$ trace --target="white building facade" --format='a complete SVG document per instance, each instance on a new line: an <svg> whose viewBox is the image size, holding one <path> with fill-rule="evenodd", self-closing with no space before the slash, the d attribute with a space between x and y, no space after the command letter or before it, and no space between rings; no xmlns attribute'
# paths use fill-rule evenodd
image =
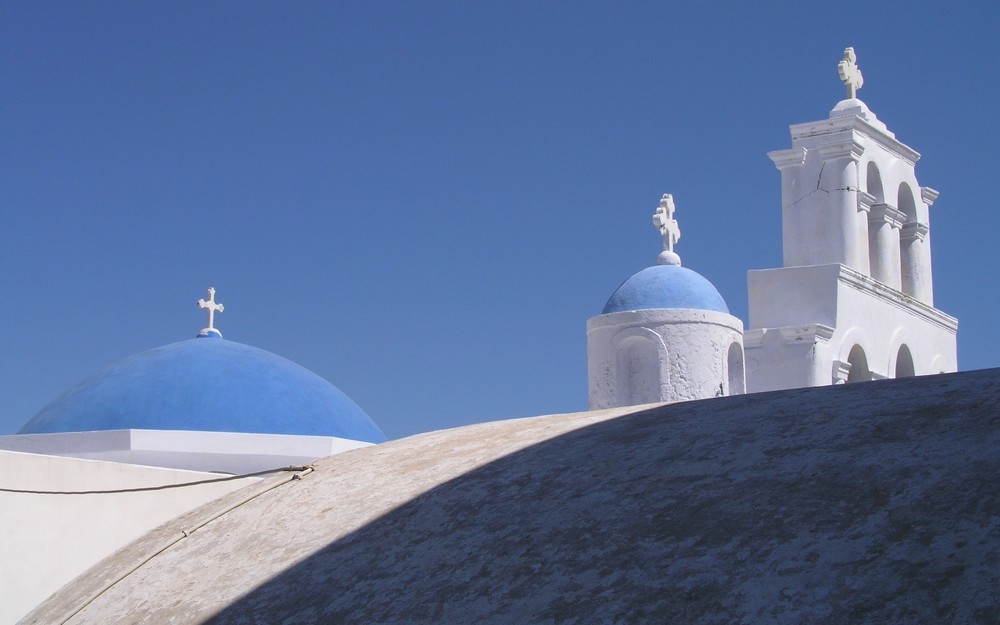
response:
<svg viewBox="0 0 1000 625"><path fill-rule="evenodd" d="M768 153L781 173L783 268L748 271L749 324L746 332L711 284L699 275L682 268L672 246L680 236L670 196L666 195L653 219L665 240L657 265L630 277L610 299L602 314L588 321L589 398L591 409L950 372L957 371L956 319L934 307L930 244L930 208L939 192L919 185L914 170L920 154L899 141L856 95L863 82L853 49L848 48L838 68L848 96L834 107L827 120L791 125L792 148Z"/></svg>
<svg viewBox="0 0 1000 625"><path fill-rule="evenodd" d="M956 319L933 307L929 210L939 193L918 183L914 169L920 154L899 141L855 94L862 82L852 49L848 48L839 68L849 96L834 107L827 120L791 125L792 148L768 153L781 173L783 268L748 272L749 328L745 334L748 389L753 392L957 371Z"/></svg>
<svg viewBox="0 0 1000 625"><path fill-rule="evenodd" d="M601 313L587 321L589 406L599 409L956 371L956 320L933 306L929 210L938 192L918 184L914 170L919 154L899 141L855 95L862 82L851 48L838 68L849 92L825 120L791 126L792 148L769 153L782 175L783 267L748 272L749 330L732 314L720 292L703 276L683 266L673 247L680 237L672 196L664 194L652 219L664 241L655 265L633 274L612 294ZM51 402L16 435L0 437L0 511L0 586L9 592L0 609L0 622L14 621L51 592L116 549L170 518L258 480L248 473L284 472L294 481L312 460L385 441L385 436L356 404L323 379L276 355L224 339L214 325L215 313L224 311L210 288L208 299L197 302L208 314L208 326L193 339L155 348L116 363Z"/></svg>

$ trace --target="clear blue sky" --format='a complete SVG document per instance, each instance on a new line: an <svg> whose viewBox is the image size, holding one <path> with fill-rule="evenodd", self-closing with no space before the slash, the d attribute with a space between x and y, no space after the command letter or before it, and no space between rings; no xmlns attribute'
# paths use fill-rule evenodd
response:
<svg viewBox="0 0 1000 625"><path fill-rule="evenodd" d="M835 69L845 46L855 46L866 82L859 95L902 141L922 153L917 180L942 192L931 213L936 305L959 319L960 369L996 367L1000 212L997 205L999 11L995 3L795 3L439 2L7 2L0 5L0 329L0 433L12 433L49 401L96 370L134 352L195 336L206 320L194 303L212 285L227 308L217 321L226 337L282 354L328 379L357 401L391 437L479 421L586 408L586 323L624 278L653 262L661 243L649 220L662 192L674 193L683 237L677 249L686 265L714 281L735 314L746 320L746 270L781 265L779 175L765 152L789 147L788 124L823 119L844 93Z"/></svg>

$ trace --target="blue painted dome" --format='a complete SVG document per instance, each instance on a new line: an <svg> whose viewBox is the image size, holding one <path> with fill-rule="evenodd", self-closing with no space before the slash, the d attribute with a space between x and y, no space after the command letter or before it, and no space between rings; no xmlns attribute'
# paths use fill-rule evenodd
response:
<svg viewBox="0 0 1000 625"><path fill-rule="evenodd" d="M20 434L92 431L122 429L183 430L329 436L377 443L387 438L359 406L333 385L305 368L267 351L224 339L210 332L205 335L142 352L111 365L74 387L45 407L20 430Z"/></svg>
<svg viewBox="0 0 1000 625"><path fill-rule="evenodd" d="M662 264L643 269L630 277L611 295L601 314L629 311L656 309L693 309L717 311L728 314L729 310L723 298L711 282L696 272L678 265Z"/></svg>

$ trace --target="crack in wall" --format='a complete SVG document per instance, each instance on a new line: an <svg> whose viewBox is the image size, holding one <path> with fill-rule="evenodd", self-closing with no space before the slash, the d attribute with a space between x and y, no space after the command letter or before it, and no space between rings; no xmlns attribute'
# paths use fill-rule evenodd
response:
<svg viewBox="0 0 1000 625"><path fill-rule="evenodd" d="M817 178L816 187L808 193L800 197L790 204L783 205L783 209L792 208L809 198L818 192L822 192L828 194L832 192L842 191L851 192L860 192L860 188L852 186L840 187L829 189L823 188L822 184L822 180L825 169L825 161L822 165Z"/></svg>
<svg viewBox="0 0 1000 625"><path fill-rule="evenodd" d="M816 187L806 195L802 196L790 204L783 206L783 209L788 208L792 208L803 201L807 199L816 193L821 191L825 193L829 193L831 192L821 187L823 174L825 169L825 161L822 165L817 178Z"/></svg>

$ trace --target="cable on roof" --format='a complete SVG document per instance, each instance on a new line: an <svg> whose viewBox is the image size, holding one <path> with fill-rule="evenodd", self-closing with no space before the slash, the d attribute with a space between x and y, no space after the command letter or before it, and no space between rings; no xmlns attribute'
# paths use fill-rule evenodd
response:
<svg viewBox="0 0 1000 625"><path fill-rule="evenodd" d="M237 475L230 475L194 481L151 486L115 489L70 491L52 490L19 489L0 487L0 492L22 494L67 495L119 494L124 493L156 491L230 481L252 477L256 477L279 472L300 472L311 468L311 464L304 466L290 466Z"/></svg>

